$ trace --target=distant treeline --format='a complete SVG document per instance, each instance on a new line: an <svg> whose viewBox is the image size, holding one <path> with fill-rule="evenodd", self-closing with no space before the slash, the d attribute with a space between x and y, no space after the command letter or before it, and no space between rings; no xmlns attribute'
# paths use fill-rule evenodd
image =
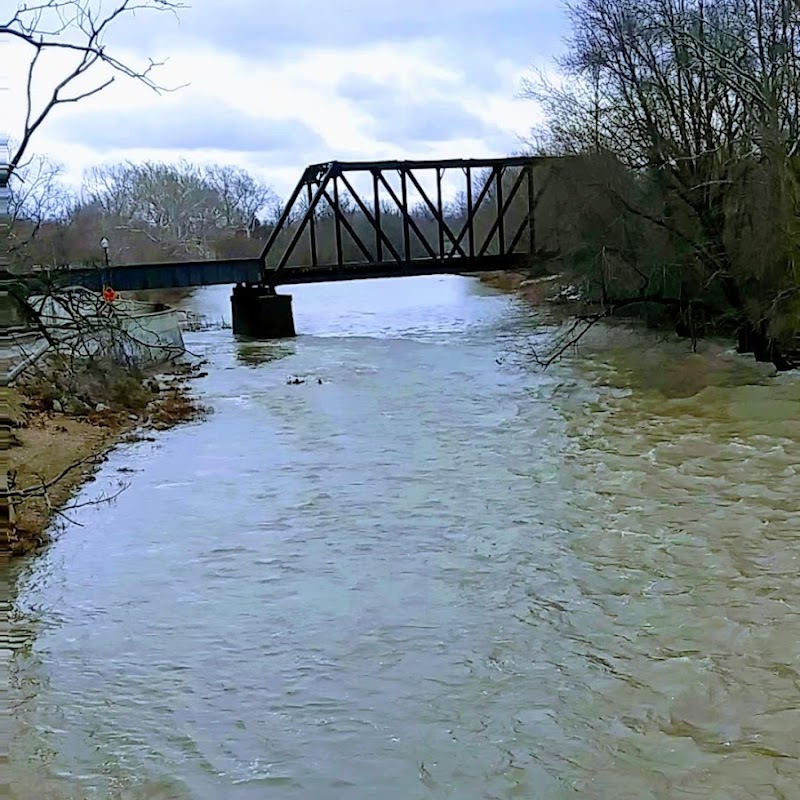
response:
<svg viewBox="0 0 800 800"><path fill-rule="evenodd" d="M110 261L117 264L209 258L228 240L252 239L280 212L280 200L270 187L240 168L228 166L197 166L192 164L126 163L94 168L87 173L78 192L71 192L59 180L59 168L46 159L37 159L23 171L12 196L12 247L18 266L58 267L69 264L102 263L104 256L99 241L108 239Z"/></svg>

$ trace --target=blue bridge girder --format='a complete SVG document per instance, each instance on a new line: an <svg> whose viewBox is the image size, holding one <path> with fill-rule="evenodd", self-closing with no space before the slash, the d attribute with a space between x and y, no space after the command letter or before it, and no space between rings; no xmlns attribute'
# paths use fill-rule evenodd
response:
<svg viewBox="0 0 800 800"><path fill-rule="evenodd" d="M241 258L186 262L152 263L93 269L55 270L37 274L43 283L65 288L78 286L99 292L107 285L119 292L241 284L254 285L263 284L260 259ZM444 262L428 259L417 259L399 266L395 261L376 264L346 264L342 266L298 267L280 271L269 284L273 287L350 280L405 277L446 274L461 274L499 271L525 266L529 261L528 256L490 256L483 259L480 264L459 263L458 258Z"/></svg>
<svg viewBox="0 0 800 800"><path fill-rule="evenodd" d="M245 283L260 283L262 272L262 261L257 258L240 258L179 262L151 263L83 269L55 270L42 276L45 281L49 280L62 287L77 286L99 291L109 285L119 292L125 292L152 289L183 288Z"/></svg>

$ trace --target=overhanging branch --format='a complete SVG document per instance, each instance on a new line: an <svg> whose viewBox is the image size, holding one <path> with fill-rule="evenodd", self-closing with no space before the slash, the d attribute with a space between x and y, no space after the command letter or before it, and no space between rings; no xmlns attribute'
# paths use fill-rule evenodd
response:
<svg viewBox="0 0 800 800"><path fill-rule="evenodd" d="M104 35L120 18L144 11L175 13L187 6L177 0L118 0L115 6L104 15L96 17L90 0L49 0L36 4L19 4L12 16L0 24L0 42L4 38L26 44L34 50L25 77L25 111L23 129L10 159L10 167L12 173L20 166L33 136L57 105L77 102L103 91L114 82L117 74L139 81L156 92L173 90L158 84L151 73L164 63L150 60L146 66L139 68L115 56L105 48ZM47 52L73 53L79 60L56 84L39 110L34 110L33 83L41 63L41 56ZM100 77L94 85L67 95L68 88L98 65L103 64L114 74Z"/></svg>

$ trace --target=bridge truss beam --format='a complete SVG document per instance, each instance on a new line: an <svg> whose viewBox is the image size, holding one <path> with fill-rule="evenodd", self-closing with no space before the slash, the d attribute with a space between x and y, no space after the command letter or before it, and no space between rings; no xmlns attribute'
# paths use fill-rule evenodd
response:
<svg viewBox="0 0 800 800"><path fill-rule="evenodd" d="M549 158L519 157L505 159L421 161L331 162L309 166L290 197L262 252L262 282L269 286L318 280L442 272L472 272L506 268L531 262L536 252L535 208L542 188L536 186L536 167ZM333 249L327 258L321 247L321 230L324 224ZM445 178L449 178L450 195L460 199L456 204L445 202ZM355 258L346 258L346 241Z"/></svg>

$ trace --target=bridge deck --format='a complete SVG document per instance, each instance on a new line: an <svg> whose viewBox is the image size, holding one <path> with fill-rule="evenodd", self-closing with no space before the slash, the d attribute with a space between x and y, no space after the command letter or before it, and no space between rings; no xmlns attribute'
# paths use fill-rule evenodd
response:
<svg viewBox="0 0 800 800"><path fill-rule="evenodd" d="M101 269L71 270L49 274L60 286L80 286L99 291L107 284L121 292L151 289L179 288L244 283L258 284L261 279L261 263L259 259L228 259L219 260L131 265ZM417 259L399 264L395 261L368 264L356 263L339 266L289 267L271 275L276 286L348 280L494 271L522 266L529 263L530 257L526 254L518 255L484 256L479 259L460 258L440 259Z"/></svg>
<svg viewBox="0 0 800 800"><path fill-rule="evenodd" d="M261 272L261 260L256 259L233 259L164 263L151 263L105 268L74 270L49 273L51 279L62 286L79 286L100 291L106 284L121 292L151 289L181 288L242 283L259 283Z"/></svg>

